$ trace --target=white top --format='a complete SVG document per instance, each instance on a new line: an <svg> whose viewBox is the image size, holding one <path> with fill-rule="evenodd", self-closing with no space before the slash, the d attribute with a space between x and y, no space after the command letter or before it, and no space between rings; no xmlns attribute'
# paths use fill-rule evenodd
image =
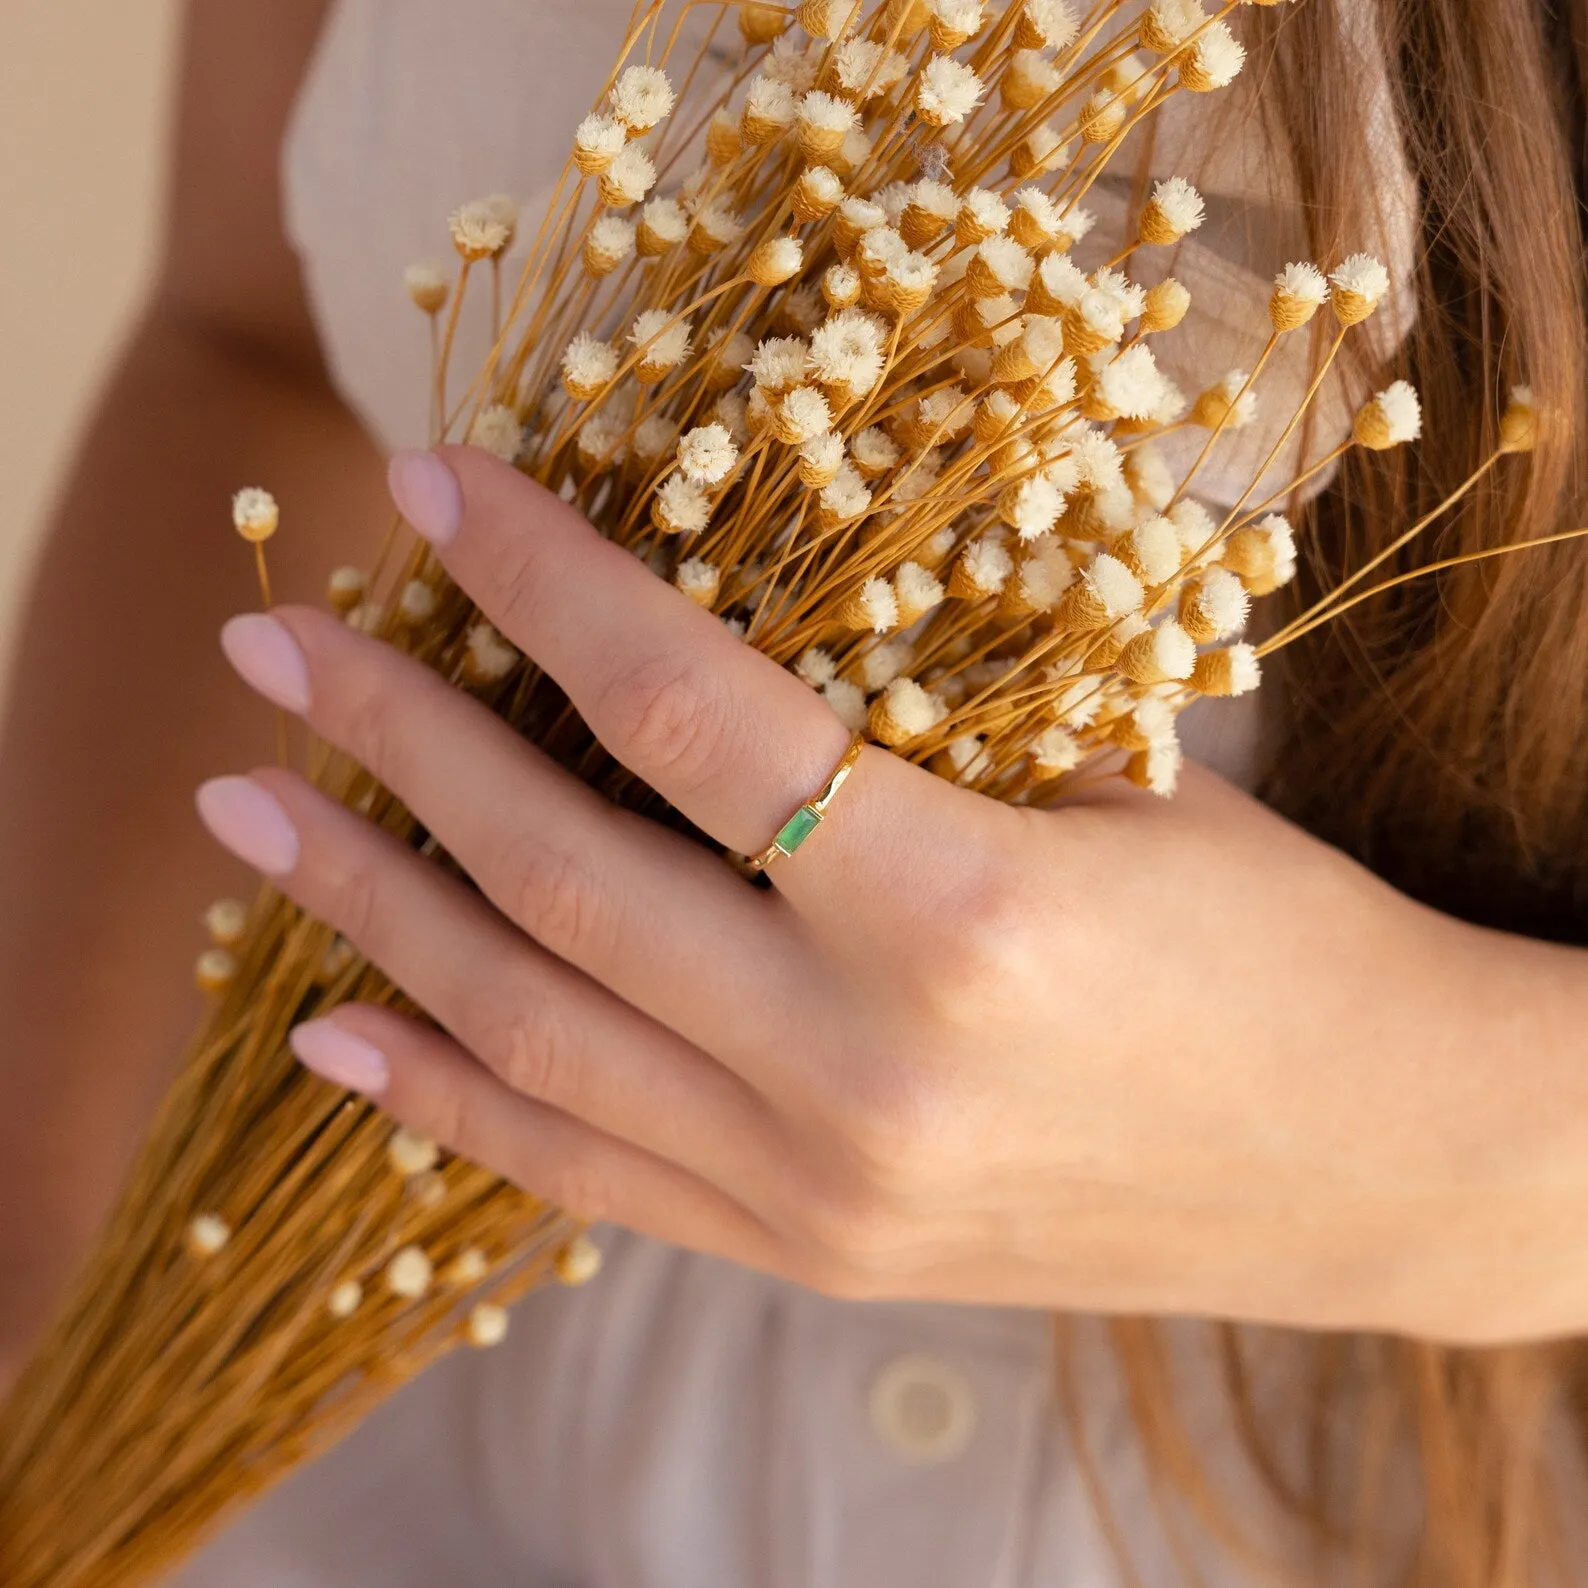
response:
<svg viewBox="0 0 1588 1588"><path fill-rule="evenodd" d="M208 1551L181 1580L187 1588L825 1588L1089 1588L1122 1581L1052 1396L1053 1320L1037 1311L844 1303L626 1234L608 1232L606 1271L587 1290L536 1293L518 1308L507 1344L486 1354L460 1353L394 1399L327 1460L293 1479ZM305 85L285 152L287 211L334 376L348 400L386 444L423 440L427 351L423 325L402 291L403 267L446 251L445 215L461 201L500 190L523 196L532 221L614 56L630 0L339 0ZM1196 325L1177 335L1198 348L1201 371L1250 368L1265 336L1267 279L1303 249L1283 219L1288 180L1248 136L1225 134L1215 169L1188 154L1207 101L1158 139L1205 188L1211 222L1174 262L1194 294ZM1083 1380L1096 1448L1143 1583L1180 1581L1135 1456L1130 1424L1094 1327ZM1238 1501L1238 1513L1279 1547L1283 1536L1229 1429L1204 1329L1176 1327L1192 1426ZM1191 752L1244 781L1251 768L1254 718L1238 704L1217 703L1188 725ZM1314 445L1325 451L1349 423L1346 393L1331 392ZM1209 1588L1247 1580L1210 1545L1199 1552ZM1282 416L1301 369L1278 365L1267 410ZM471 369L483 351L483 327L466 326L458 368ZM1213 470L1202 494L1231 501L1238 469ZM1105 215L1125 200L1101 186L1088 201ZM1242 439L1247 468L1262 434Z"/></svg>

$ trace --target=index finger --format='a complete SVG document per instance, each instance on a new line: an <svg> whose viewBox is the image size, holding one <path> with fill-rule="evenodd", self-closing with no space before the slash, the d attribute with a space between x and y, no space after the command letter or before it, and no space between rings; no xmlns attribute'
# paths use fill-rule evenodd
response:
<svg viewBox="0 0 1588 1588"><path fill-rule="evenodd" d="M474 449L453 447L434 453L399 454L391 470L392 493L411 523L432 542L448 571L503 633L537 662L561 686L605 749L705 831L740 853L760 853L799 806L823 786L849 747L851 734L816 692L732 635L722 623L655 576L638 558L604 538L573 508L517 471ZM844 843L826 832L779 871L778 881L791 882L794 865L808 878L855 857L876 804L872 790L902 772L923 776L884 752L869 751L844 795Z"/></svg>

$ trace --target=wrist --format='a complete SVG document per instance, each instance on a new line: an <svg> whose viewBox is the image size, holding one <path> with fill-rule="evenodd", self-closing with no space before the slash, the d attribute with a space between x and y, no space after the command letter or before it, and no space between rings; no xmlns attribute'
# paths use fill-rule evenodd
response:
<svg viewBox="0 0 1588 1588"><path fill-rule="evenodd" d="M1588 952L1482 929L1410 904L1418 920L1409 926L1412 964L1420 967L1423 1036L1394 1068L1402 1105L1395 1135L1404 1138L1408 1173L1400 1187L1407 1214L1405 1258L1386 1275L1386 1311L1407 1332L1469 1345L1489 1346L1588 1331L1588 1087L1581 1032L1588 1030Z"/></svg>

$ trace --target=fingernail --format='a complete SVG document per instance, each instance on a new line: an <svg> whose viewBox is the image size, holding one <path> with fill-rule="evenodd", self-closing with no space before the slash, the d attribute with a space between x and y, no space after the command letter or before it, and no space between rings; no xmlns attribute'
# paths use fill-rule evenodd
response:
<svg viewBox="0 0 1588 1588"><path fill-rule="evenodd" d="M438 547L445 546L454 539L460 526L464 507L462 490L456 475L434 453L413 450L394 453L388 468L388 482L392 497L402 514L418 533Z"/></svg>
<svg viewBox="0 0 1588 1588"><path fill-rule="evenodd" d="M389 1067L385 1056L369 1043L326 1019L298 1025L289 1032L289 1046L302 1064L331 1083L364 1094L377 1094L385 1088L389 1077Z"/></svg>
<svg viewBox="0 0 1588 1588"><path fill-rule="evenodd" d="M278 877L291 872L299 859L300 843L295 829L280 803L250 778L225 777L208 781L197 790L196 803L200 817L217 840L238 857L267 876Z"/></svg>
<svg viewBox="0 0 1588 1588"><path fill-rule="evenodd" d="M303 653L289 631L275 618L262 614L246 614L230 618L221 631L222 651L245 682L276 705L295 713L307 711L310 701L308 670Z"/></svg>

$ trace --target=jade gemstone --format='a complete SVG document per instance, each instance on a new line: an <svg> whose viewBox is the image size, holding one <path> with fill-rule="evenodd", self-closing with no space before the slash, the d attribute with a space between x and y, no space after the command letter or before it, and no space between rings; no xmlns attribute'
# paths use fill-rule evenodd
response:
<svg viewBox="0 0 1588 1588"><path fill-rule="evenodd" d="M792 855L810 836L820 824L822 819L821 813L806 805L794 814L776 837L775 846L786 856Z"/></svg>

